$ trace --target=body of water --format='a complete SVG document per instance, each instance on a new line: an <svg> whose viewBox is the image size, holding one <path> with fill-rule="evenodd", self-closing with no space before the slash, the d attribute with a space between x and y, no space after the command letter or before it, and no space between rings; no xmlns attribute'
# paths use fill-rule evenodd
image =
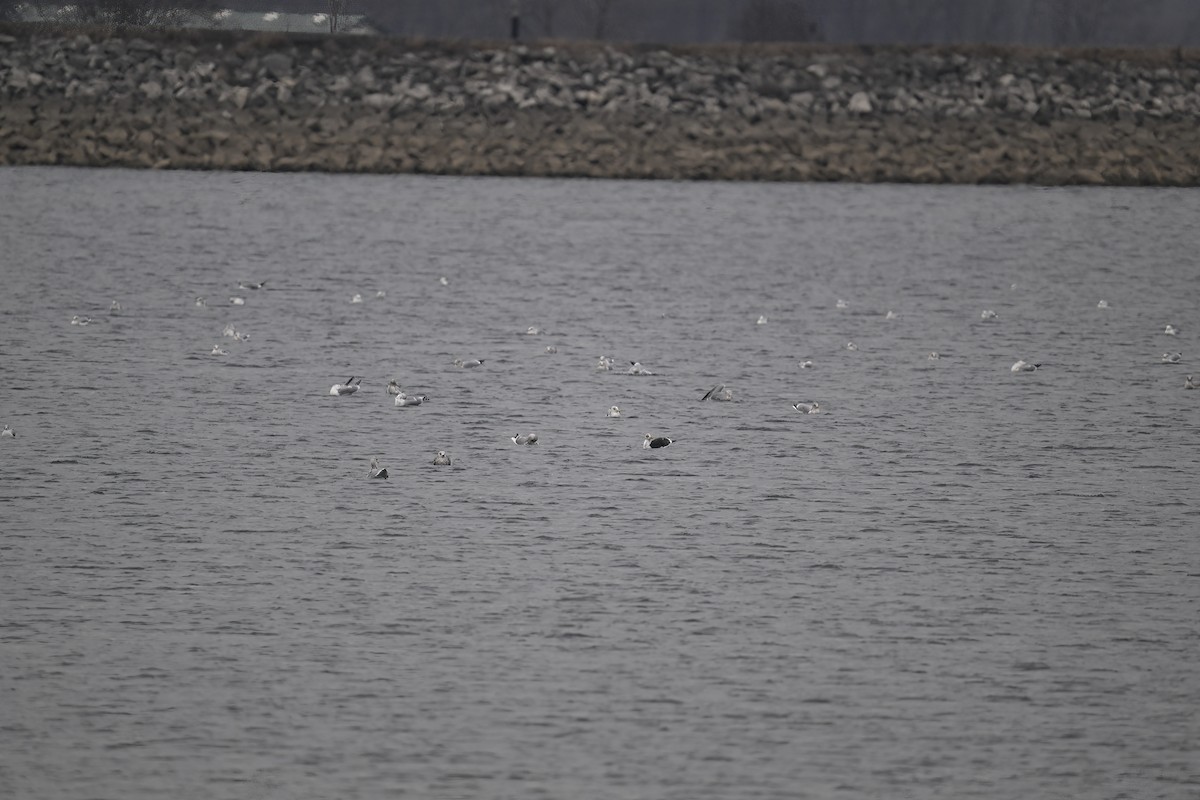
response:
<svg viewBox="0 0 1200 800"><path fill-rule="evenodd" d="M1200 792L1200 458L1200 392L1182 388L1200 362L1200 194L1190 191L619 182L24 169L0 169L0 420L18 435L0 438L0 795L15 798L956 798L1195 798ZM391 377L428 402L398 409L384 388ZM718 382L733 390L733 403L699 401ZM360 375L359 393L331 397L330 385ZM676 439L669 449L643 450L644 433ZM390 470L388 481L366 479L372 455ZM825 413L802 416L790 404L817 400ZM625 375L632 360L656 374ZM1018 358L1043 367L1013 374ZM532 448L509 438L536 431Z"/></svg>

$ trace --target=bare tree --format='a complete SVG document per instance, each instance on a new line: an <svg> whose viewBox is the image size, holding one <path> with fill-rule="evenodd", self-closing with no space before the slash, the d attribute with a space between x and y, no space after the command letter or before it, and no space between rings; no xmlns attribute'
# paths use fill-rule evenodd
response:
<svg viewBox="0 0 1200 800"><path fill-rule="evenodd" d="M1047 17L1049 43L1055 46L1074 44L1096 44L1099 34L1107 22L1114 4L1111 0L1044 0L1043 4Z"/></svg>
<svg viewBox="0 0 1200 800"><path fill-rule="evenodd" d="M342 17L346 14L349 0L327 0L327 6L328 10L327 14L330 33L336 33L340 28L341 23L343 22Z"/></svg>
<svg viewBox="0 0 1200 800"><path fill-rule="evenodd" d="M548 38L553 37L555 32L555 22L564 5L564 0L524 0L529 10L529 17L537 23L541 30L541 35Z"/></svg>
<svg viewBox="0 0 1200 800"><path fill-rule="evenodd" d="M802 0L748 0L738 18L735 38L749 42L784 41L813 41L819 38L817 25L810 17Z"/></svg>
<svg viewBox="0 0 1200 800"><path fill-rule="evenodd" d="M618 0L579 0L579 11L592 38L598 40L604 40L610 32L613 9L618 4Z"/></svg>

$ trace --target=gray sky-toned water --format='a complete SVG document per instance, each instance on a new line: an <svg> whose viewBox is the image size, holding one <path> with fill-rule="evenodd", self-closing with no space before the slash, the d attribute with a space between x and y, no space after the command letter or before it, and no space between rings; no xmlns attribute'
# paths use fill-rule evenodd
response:
<svg viewBox="0 0 1200 800"><path fill-rule="evenodd" d="M25 798L274 797L1193 797L1196 789L1199 521L1195 498L1200 393L1183 390L1199 337L1194 191L722 184L0 169L1 421L19 434L0 443L0 795ZM428 402L397 409L384 387L391 377ZM734 403L698 401L717 382L733 389ZM667 450L642 450L645 432L676 439ZM361 375L359 393L334 398L329 387ZM391 472L388 481L366 480L372 454ZM797 415L795 401L818 400L826 413ZM1018 358L1044 365L1032 374L1009 371ZM509 436L534 431L537 446L514 446ZM479 369L456 369L453 358L483 358ZM448 469L430 464L438 449L455 458ZM634 359L656 374L623 374Z"/></svg>

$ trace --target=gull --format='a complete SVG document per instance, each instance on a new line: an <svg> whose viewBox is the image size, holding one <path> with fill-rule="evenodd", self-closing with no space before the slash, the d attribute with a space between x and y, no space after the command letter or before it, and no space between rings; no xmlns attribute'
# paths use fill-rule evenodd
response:
<svg viewBox="0 0 1200 800"><path fill-rule="evenodd" d="M1184 388L1189 390L1197 388L1194 383L1192 375L1185 376L1185 381Z"/></svg>
<svg viewBox="0 0 1200 800"><path fill-rule="evenodd" d="M0 437L7 437L16 438L15 432L6 424L3 429L0 433Z"/></svg>
<svg viewBox="0 0 1200 800"><path fill-rule="evenodd" d="M72 317L70 324L84 326L89 325L93 320L89 317L76 315Z"/></svg>
<svg viewBox="0 0 1200 800"><path fill-rule="evenodd" d="M363 298L361 294L355 293L352 298L350 302L353 304L361 303L363 302Z"/></svg>
<svg viewBox="0 0 1200 800"><path fill-rule="evenodd" d="M426 395L408 395L402 392L395 397L394 405L398 407L414 406L418 406L428 399Z"/></svg>
<svg viewBox="0 0 1200 800"><path fill-rule="evenodd" d="M452 461L449 455L444 451L439 450L436 455L433 461L433 465L444 466L452 465Z"/></svg>
<svg viewBox="0 0 1200 800"><path fill-rule="evenodd" d="M1180 351L1175 353L1164 353L1161 358L1162 363L1175 364L1180 363L1182 357Z"/></svg>
<svg viewBox="0 0 1200 800"><path fill-rule="evenodd" d="M668 447L675 441L667 437L652 437L651 433L646 433L642 445L642 449L656 449Z"/></svg>
<svg viewBox="0 0 1200 800"><path fill-rule="evenodd" d="M848 307L848 305L844 299L838 299L835 304L837 309L844 309Z"/></svg>
<svg viewBox="0 0 1200 800"><path fill-rule="evenodd" d="M221 348L219 344L214 344L210 355L219 356L225 356L229 354L227 350Z"/></svg>
<svg viewBox="0 0 1200 800"><path fill-rule="evenodd" d="M391 379L387 385L386 390L389 395L400 395L403 393L397 379Z"/></svg>
<svg viewBox="0 0 1200 800"><path fill-rule="evenodd" d="M940 355L938 351L930 351L927 357L930 361L940 360Z"/></svg>
<svg viewBox="0 0 1200 800"><path fill-rule="evenodd" d="M558 349L555 345L550 345L545 347L545 353L550 354L554 354L558 353Z"/></svg>
<svg viewBox="0 0 1200 800"><path fill-rule="evenodd" d="M726 388L724 384L718 384L710 389L701 399L702 402L708 400L724 402L728 402L733 400L733 395L732 390Z"/></svg>
<svg viewBox="0 0 1200 800"><path fill-rule="evenodd" d="M445 276L440 276L439 281L440 285L445 286L449 284L448 278Z"/></svg>
<svg viewBox="0 0 1200 800"><path fill-rule="evenodd" d="M380 468L377 457L373 456L370 463L369 474L369 479L388 479L388 472L387 468Z"/></svg>
<svg viewBox="0 0 1200 800"><path fill-rule="evenodd" d="M1172 324L1167 324L1163 332L1165 336L1166 335L1170 335L1172 336L1177 335L1177 330Z"/></svg>
<svg viewBox="0 0 1200 800"><path fill-rule="evenodd" d="M386 297L386 290L377 290L374 295L376 299L381 299Z"/></svg>
<svg viewBox="0 0 1200 800"><path fill-rule="evenodd" d="M336 396L353 394L360 388L361 378L357 378L352 377L342 384L334 384L331 388L329 394Z"/></svg>
<svg viewBox="0 0 1200 800"><path fill-rule="evenodd" d="M606 416L612 418L617 418L621 417L621 411L617 405L613 405L607 410Z"/></svg>
<svg viewBox="0 0 1200 800"><path fill-rule="evenodd" d="M241 306L245 304L245 300L243 297L235 296L231 296L228 301L233 305Z"/></svg>
<svg viewBox="0 0 1200 800"><path fill-rule="evenodd" d="M791 405L793 409L803 414L813 414L822 413L818 402L815 401L810 403L798 402Z"/></svg>
<svg viewBox="0 0 1200 800"><path fill-rule="evenodd" d="M1097 303L1097 308L1102 309L1106 309L1110 307L1107 300L1102 299Z"/></svg>
<svg viewBox="0 0 1200 800"><path fill-rule="evenodd" d="M535 445L538 440L538 435L535 433L531 433L524 435L518 434L511 437L511 441L515 444L522 445Z"/></svg>
<svg viewBox="0 0 1200 800"><path fill-rule="evenodd" d="M202 296L197 296L194 301L194 305L197 307L206 307L207 304L205 298Z"/></svg>
<svg viewBox="0 0 1200 800"><path fill-rule="evenodd" d="M810 360L802 360L799 365L801 369L808 369L813 368L813 362Z"/></svg>
<svg viewBox="0 0 1200 800"><path fill-rule="evenodd" d="M980 313L981 320L992 320L997 319L997 314L994 310L986 309Z"/></svg>
<svg viewBox="0 0 1200 800"><path fill-rule="evenodd" d="M852 351L856 351L859 349L858 345L851 341L846 344L846 349Z"/></svg>
<svg viewBox="0 0 1200 800"><path fill-rule="evenodd" d="M120 314L122 310L122 307L119 301L114 299L111 303L109 309L109 313L115 315Z"/></svg>
<svg viewBox="0 0 1200 800"><path fill-rule="evenodd" d="M469 360L455 359L453 363L456 367L463 368L475 368L480 366L485 362L480 359Z"/></svg>
<svg viewBox="0 0 1200 800"><path fill-rule="evenodd" d="M1019 372L1031 372L1037 370L1042 365L1039 363L1028 363L1023 360L1019 360L1010 367L1010 371L1014 373Z"/></svg>
<svg viewBox="0 0 1200 800"><path fill-rule="evenodd" d="M894 311L888 310L885 315L885 319L890 320L896 319L898 316Z"/></svg>
<svg viewBox="0 0 1200 800"><path fill-rule="evenodd" d="M545 332L543 330L535 326L529 326L526 331L526 335L539 335Z"/></svg>
<svg viewBox="0 0 1200 800"><path fill-rule="evenodd" d="M761 325L767 324L768 320L767 315L760 315L757 320L756 324Z"/></svg>
<svg viewBox="0 0 1200 800"><path fill-rule="evenodd" d="M597 370L607 371L611 369L614 363L614 359L605 355L601 355L596 366Z"/></svg>
<svg viewBox="0 0 1200 800"><path fill-rule="evenodd" d="M632 361L627 374L634 375L653 375L654 373L642 366L640 362Z"/></svg>
<svg viewBox="0 0 1200 800"><path fill-rule="evenodd" d="M266 281L259 282L239 282L238 287L242 289L251 290L259 290L264 288Z"/></svg>

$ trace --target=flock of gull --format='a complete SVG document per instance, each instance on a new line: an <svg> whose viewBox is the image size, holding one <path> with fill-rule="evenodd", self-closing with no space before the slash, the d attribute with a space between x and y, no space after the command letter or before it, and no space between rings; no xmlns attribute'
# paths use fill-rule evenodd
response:
<svg viewBox="0 0 1200 800"><path fill-rule="evenodd" d="M385 389L396 407L419 407L430 399L424 394L407 394L396 379L390 379ZM352 396L360 391L362 378L353 375L330 387L329 395L339 397ZM700 401L729 402L734 399L733 390L722 384L716 384L701 397ZM674 444L673 438L646 433L642 442L642 449L659 449ZM796 401L790 407L799 414L818 414L822 412L821 404L815 401ZM1019 359L1009 367L1012 373L1033 372L1041 368L1043 364ZM221 336L236 342L249 341L249 335L237 330L233 324L227 324ZM512 435L511 440L515 445L532 446L538 444L538 434L530 433ZM475 369L484 365L484 359L454 358L453 366L463 369ZM379 466L377 457L372 457L368 477L372 479L388 479L388 470ZM651 376L653 372L637 361L632 361L626 371L628 375ZM1162 354L1161 363L1169 365L1182 364L1183 353L1167 351ZM616 367L616 360L602 354L596 364L596 370L609 371ZM436 466L449 466L454 462L445 451L438 450L432 462ZM237 283L239 289L251 291L266 289L266 281ZM70 320L71 326L87 326L97 321L87 316L75 315ZM219 342L214 344L209 354L216 357L229 356L229 351ZM983 309L979 318L985 322L996 321L999 315L993 309ZM16 432L6 423L0 431L1 438L16 438ZM607 417L620 419L623 410L613 404L606 412ZM113 300L109 308L110 315L121 315L122 307L118 300ZM230 306L245 306L245 297L234 295L229 297ZM1185 375L1184 389L1197 389L1193 375ZM1175 336L1179 333L1174 325L1166 324L1162 335ZM531 325L525 333L529 335L543 334L544 330ZM801 369L813 368L813 361L805 359L798 362ZM195 297L194 306L207 307L206 297ZM927 358L932 361L940 360L938 351L930 351ZM835 308L846 309L849 303L838 298ZM354 294L350 303L363 303L362 294ZM1099 300L1097 308L1108 309L1111 305L1105 300ZM756 321L758 325L766 325L769 319L762 314ZM847 350L854 351L859 347L852 340L845 345ZM886 319L896 319L898 315L889 310ZM545 347L547 353L558 352L553 345ZM386 293L381 290L375 293L376 298L386 297ZM448 285L448 278L442 277L438 281L443 285Z"/></svg>

